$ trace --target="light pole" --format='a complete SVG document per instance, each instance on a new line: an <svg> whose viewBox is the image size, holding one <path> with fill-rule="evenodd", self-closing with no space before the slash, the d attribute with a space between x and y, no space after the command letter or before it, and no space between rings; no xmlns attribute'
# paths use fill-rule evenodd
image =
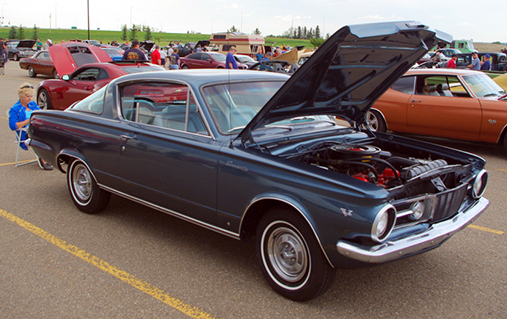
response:
<svg viewBox="0 0 507 319"><path fill-rule="evenodd" d="M88 40L90 40L90 21L89 6L89 0L87 0L87 13L88 29Z"/></svg>
<svg viewBox="0 0 507 319"><path fill-rule="evenodd" d="M2 6L2 10L0 20L0 26L3 26L4 22L4 9L3 9L5 4L7 3L3 3Z"/></svg>

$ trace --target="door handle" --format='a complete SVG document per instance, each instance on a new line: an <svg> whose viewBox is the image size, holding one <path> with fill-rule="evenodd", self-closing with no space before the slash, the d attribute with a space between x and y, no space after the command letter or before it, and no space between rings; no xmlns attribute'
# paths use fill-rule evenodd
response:
<svg viewBox="0 0 507 319"><path fill-rule="evenodd" d="M417 102L421 102L421 100L417 100L413 99L411 101L412 103Z"/></svg>
<svg viewBox="0 0 507 319"><path fill-rule="evenodd" d="M136 139L136 136L135 135L131 135L123 134L124 135L120 135L121 139L124 141L130 140L132 139Z"/></svg>

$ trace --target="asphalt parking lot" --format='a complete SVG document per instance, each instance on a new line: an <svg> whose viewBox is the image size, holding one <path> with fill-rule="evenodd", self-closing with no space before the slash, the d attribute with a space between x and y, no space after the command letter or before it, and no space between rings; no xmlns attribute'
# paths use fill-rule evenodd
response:
<svg viewBox="0 0 507 319"><path fill-rule="evenodd" d="M16 62L6 63L5 75L0 78L0 133L3 137L0 142L0 317L9 318L257 318L507 318L507 152L499 146L431 138L427 140L478 154L486 159L490 179L485 195L491 203L485 213L472 225L452 238L440 248L411 258L373 267L350 270L338 270L335 282L326 294L310 302L298 303L285 299L272 291L262 275L256 260L254 245L237 241L184 222L178 219L114 196L105 211L97 215L85 215L75 208L68 193L65 175L57 171L44 171L34 164L14 168L16 148L13 134L8 127L6 112L17 100L17 86L26 81L35 86L46 77L29 78L26 70L21 70ZM23 152L20 158L24 161L35 158L31 152Z"/></svg>

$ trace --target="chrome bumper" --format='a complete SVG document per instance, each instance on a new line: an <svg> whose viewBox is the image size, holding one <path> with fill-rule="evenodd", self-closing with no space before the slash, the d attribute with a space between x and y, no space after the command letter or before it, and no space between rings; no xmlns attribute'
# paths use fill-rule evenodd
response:
<svg viewBox="0 0 507 319"><path fill-rule="evenodd" d="M368 263L382 263L401 258L407 255L411 255L437 246L457 232L463 229L473 222L489 205L489 200L482 198L466 211L460 213L452 219L434 224L429 229L422 233L393 241L389 241L375 246L367 246L349 242L341 239L336 245L339 253L349 258Z"/></svg>

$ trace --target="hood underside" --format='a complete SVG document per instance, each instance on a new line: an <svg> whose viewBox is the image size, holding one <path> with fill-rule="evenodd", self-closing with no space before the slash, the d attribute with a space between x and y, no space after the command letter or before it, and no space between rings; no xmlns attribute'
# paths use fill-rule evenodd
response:
<svg viewBox="0 0 507 319"><path fill-rule="evenodd" d="M347 26L343 27L327 40L279 90L252 120L239 135L243 142L250 139L253 130L264 125L292 117L318 115L335 115L359 123L363 121L364 115L377 99L400 77L431 48L439 42L452 42L452 37L448 34L432 30L418 22L390 22Z"/></svg>

